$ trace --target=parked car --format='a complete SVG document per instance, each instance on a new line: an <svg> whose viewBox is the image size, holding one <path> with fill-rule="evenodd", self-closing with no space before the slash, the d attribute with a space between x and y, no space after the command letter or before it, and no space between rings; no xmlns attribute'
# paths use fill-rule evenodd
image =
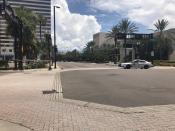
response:
<svg viewBox="0 0 175 131"><path fill-rule="evenodd" d="M136 60L131 61L133 62L121 63L120 62L119 67L123 67L124 69L137 68L143 69L147 69L154 66L153 65L152 63L145 60L136 59Z"/></svg>

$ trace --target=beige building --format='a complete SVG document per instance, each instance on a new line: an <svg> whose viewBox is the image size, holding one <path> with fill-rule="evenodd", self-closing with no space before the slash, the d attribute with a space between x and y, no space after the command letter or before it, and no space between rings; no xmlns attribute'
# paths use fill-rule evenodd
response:
<svg viewBox="0 0 175 131"><path fill-rule="evenodd" d="M95 46L99 46L98 47L105 45L103 44L109 45L113 45L115 44L114 39L111 39L107 37L107 33L103 32L99 32L99 33L93 35L93 41L95 42ZM132 54L132 59L135 59L135 51L132 47L133 44L137 44L140 42L138 41L127 41L127 46L128 48L126 50L126 55ZM174 49L172 54L169 56L169 60L170 60L174 61L175 59L175 27L174 29L170 29L166 31L165 30L165 34L169 35L170 34L166 32L171 32L171 36L174 37L172 44L173 44L173 49ZM123 42L124 44L123 40L118 40L118 41L120 44L120 59L122 60L124 58L125 50L123 47Z"/></svg>
<svg viewBox="0 0 175 131"><path fill-rule="evenodd" d="M93 35L93 41L95 42L95 46L99 46L98 47L102 46L106 44L107 45L114 45L115 44L114 39L109 38L107 37L107 33L103 32L99 32L99 33Z"/></svg>
<svg viewBox="0 0 175 131"><path fill-rule="evenodd" d="M110 38L107 37L107 33L103 32L99 32L99 33L93 35L93 41L95 42L95 46L102 47L100 46L107 45L115 45L114 39ZM132 54L132 59L135 59L135 52L132 47L132 43L130 42L126 42L128 43L127 46L129 48L126 48L126 55ZM119 52L120 56L120 60L123 60L125 55L125 48L124 50L123 45L124 41L122 40L118 40L118 41L120 44L120 54Z"/></svg>

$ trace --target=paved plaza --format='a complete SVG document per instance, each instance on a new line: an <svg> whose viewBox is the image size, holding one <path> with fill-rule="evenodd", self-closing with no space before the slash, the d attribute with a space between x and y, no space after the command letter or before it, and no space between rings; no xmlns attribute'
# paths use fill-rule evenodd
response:
<svg viewBox="0 0 175 131"><path fill-rule="evenodd" d="M141 131L145 130L162 131L175 131L175 104L158 106L158 105L153 106L131 107L124 108L120 107L97 104L93 103L67 99L62 99L62 94L64 98L64 93L58 93L60 85L60 74L59 69L51 72L44 70L34 70L28 71L9 74L0 76L0 120L11 122L20 126L22 126L30 130L41 131L127 131ZM49 92L43 95L43 91Z"/></svg>

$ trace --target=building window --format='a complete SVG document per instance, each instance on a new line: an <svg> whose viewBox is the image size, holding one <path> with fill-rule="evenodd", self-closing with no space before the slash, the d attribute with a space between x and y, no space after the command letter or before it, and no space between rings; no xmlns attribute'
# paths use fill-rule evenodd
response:
<svg viewBox="0 0 175 131"><path fill-rule="evenodd" d="M2 49L2 52L6 52L6 49Z"/></svg>
<svg viewBox="0 0 175 131"><path fill-rule="evenodd" d="M12 52L12 49L9 49L9 52Z"/></svg>

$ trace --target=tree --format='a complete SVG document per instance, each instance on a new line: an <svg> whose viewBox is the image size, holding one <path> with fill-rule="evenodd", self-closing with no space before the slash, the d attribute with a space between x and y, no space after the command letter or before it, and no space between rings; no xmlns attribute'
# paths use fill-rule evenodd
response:
<svg viewBox="0 0 175 131"><path fill-rule="evenodd" d="M120 34L120 30L118 26L119 25L116 25L112 27L112 30L108 32L106 37L108 37L110 39L114 39L115 46L114 44L115 48L115 55L114 62L116 65L117 61L117 53L118 55L117 48L118 50L117 45L117 36L119 32Z"/></svg>
<svg viewBox="0 0 175 131"><path fill-rule="evenodd" d="M137 32L138 30L138 28L135 23L131 21L127 18L124 19L123 19L119 22L118 26L120 31L120 33L124 33L124 34ZM126 56L126 37L124 41L125 53L125 58Z"/></svg>
<svg viewBox="0 0 175 131"><path fill-rule="evenodd" d="M159 54L159 59L168 59L168 58L172 51L171 39L173 39L172 34L172 32L170 31L166 31L166 29L169 24L168 20L164 19L160 19L162 20L158 20L154 25L156 29L154 30L156 33L156 41L157 39L156 49Z"/></svg>
<svg viewBox="0 0 175 131"><path fill-rule="evenodd" d="M40 27L40 43L42 40L42 26L45 26L47 22L47 18L39 14L38 17L38 22L40 23L38 23Z"/></svg>
<svg viewBox="0 0 175 131"><path fill-rule="evenodd" d="M29 9L27 9L22 6L18 8L15 8L15 11L18 17L22 20L23 28L23 39L22 37L23 45L23 55L30 59L34 58L36 57L37 49L38 51L37 45L36 32L36 28L38 21L38 15L33 12ZM17 28L14 24L13 22L8 20L7 23L8 24L7 27L6 32L14 38L16 38L16 36L19 36L20 28Z"/></svg>
<svg viewBox="0 0 175 131"><path fill-rule="evenodd" d="M95 44L95 42L91 41L87 43L86 46L83 51L82 58L83 59L86 61L92 61L93 57L93 52Z"/></svg>
<svg viewBox="0 0 175 131"><path fill-rule="evenodd" d="M158 20L154 25L156 28L156 30L154 31L159 32L159 37L162 37L163 35L163 31L165 31L165 30L169 24L168 20L164 19L160 20Z"/></svg>

